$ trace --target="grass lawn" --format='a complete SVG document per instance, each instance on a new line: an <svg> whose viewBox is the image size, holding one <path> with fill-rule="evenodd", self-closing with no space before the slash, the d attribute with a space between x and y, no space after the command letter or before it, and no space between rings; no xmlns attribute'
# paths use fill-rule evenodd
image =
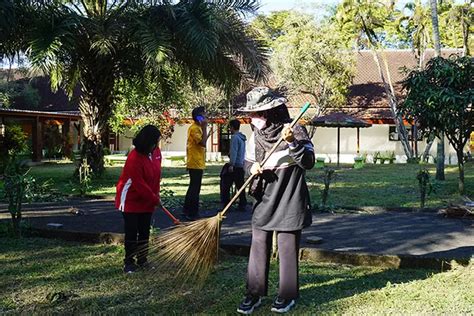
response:
<svg viewBox="0 0 474 316"><path fill-rule="evenodd" d="M165 315L198 313L213 314L235 314L235 309L244 292L246 258L225 256L202 290L188 283L180 284L170 278L174 271L140 272L130 276L121 273L122 246L92 245L36 238L10 239L0 237L0 314L10 313L33 314L84 314L95 313L118 314L157 313ZM428 270L392 270L377 268L316 264L302 261L300 272L301 296L294 314L450 314L469 314L474 310L474 263L467 267L457 267L449 272L439 273ZM256 315L268 315L272 297L276 295L277 273L276 264L272 263L270 278L269 295L261 308L257 310Z"/></svg>
<svg viewBox="0 0 474 316"><path fill-rule="evenodd" d="M336 171L336 175L330 189L329 206L335 207L346 206L419 207L419 192L416 174L420 168L427 166L434 180L435 165L394 164L376 165L369 164L361 169L342 168ZM32 168L30 173L41 181L52 179L56 188L65 194L74 194L75 185L72 176L74 169L74 165L61 163L59 164L48 164ZM426 207L432 207L443 206L450 202L457 202L460 198L457 189L457 167L450 166L446 168L446 181L440 182L434 181L435 192L428 196ZM176 196L182 200L186 192L189 179L187 172L184 167L164 167L162 187L174 191ZM216 165L207 166L204 176L201 197L205 203L219 203L219 178L220 166ZM115 184L121 172L122 165L108 166L105 173L101 178L93 180L91 195L113 195L115 191ZM319 169L312 169L307 174L313 205L319 205L323 186L323 171ZM474 200L474 164L466 164L466 192Z"/></svg>

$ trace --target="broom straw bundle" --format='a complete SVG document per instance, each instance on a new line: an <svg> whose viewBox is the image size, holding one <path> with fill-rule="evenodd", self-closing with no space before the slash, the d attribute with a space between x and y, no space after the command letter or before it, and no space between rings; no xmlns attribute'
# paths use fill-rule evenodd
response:
<svg viewBox="0 0 474 316"><path fill-rule="evenodd" d="M189 223L183 223L168 230L153 239L150 248L149 258L157 267L172 270L175 277L185 280L191 279L200 282L204 281L212 270L218 258L218 253L221 223L226 213L232 205L253 179L256 175L251 175L238 191L234 195L224 209L215 216ZM298 116L291 122L290 127L293 127L300 119L310 106L310 103L306 103L302 108ZM284 140L281 137L268 153L261 164L263 166L279 145Z"/></svg>

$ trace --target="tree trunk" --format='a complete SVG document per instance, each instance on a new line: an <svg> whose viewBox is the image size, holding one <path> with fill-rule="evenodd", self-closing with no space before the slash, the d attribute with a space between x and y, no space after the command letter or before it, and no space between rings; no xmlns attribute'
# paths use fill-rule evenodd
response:
<svg viewBox="0 0 474 316"><path fill-rule="evenodd" d="M21 225L20 227L22 216L20 211L19 213L13 214L13 213L11 214L13 231L16 237L21 237Z"/></svg>
<svg viewBox="0 0 474 316"><path fill-rule="evenodd" d="M459 173L458 186L460 195L463 195L464 193L465 188L464 173L464 160L463 153L462 151L457 153L458 161L458 167Z"/></svg>
<svg viewBox="0 0 474 316"><path fill-rule="evenodd" d="M376 64L388 99L391 110L397 129L400 141L402 145L407 158L413 158L413 152L408 139L408 135L405 127L403 123L403 118L398 114L397 103L396 97L394 93L394 89L390 79L388 66L385 59L384 62L389 81L388 84L383 73L378 55L375 49L372 48L371 51L373 55L374 60Z"/></svg>
<svg viewBox="0 0 474 316"><path fill-rule="evenodd" d="M436 175L436 179L441 181L445 180L445 174L444 170L445 160L445 147L444 134L445 133L441 132L438 138L437 149Z"/></svg>
<svg viewBox="0 0 474 316"><path fill-rule="evenodd" d="M465 4L467 6L460 9L462 10L461 21L463 37L463 56L468 56L470 55L469 42L469 38L471 21L465 17L465 14L469 14L467 10L469 10L469 5L470 5L467 0Z"/></svg>
<svg viewBox="0 0 474 316"><path fill-rule="evenodd" d="M422 155L421 161L426 162L427 162L429 153L436 137L434 135L430 134L428 137L427 144L424 151Z"/></svg>
<svg viewBox="0 0 474 316"><path fill-rule="evenodd" d="M430 0L431 11L431 15L433 32L433 39L435 51L435 55L436 57L441 55L441 47L440 38L439 27L438 18L437 5L437 1L435 0Z"/></svg>
<svg viewBox="0 0 474 316"><path fill-rule="evenodd" d="M99 175L104 171L104 154L103 137L108 128L108 120L112 114L112 110L114 81L114 76L101 74L106 73L113 73L108 69L102 69L105 67L90 67L91 71L85 70L83 75L82 88L82 94L79 106L83 123L83 130L84 140L81 151L82 157L87 159L91 169L94 174ZM102 61L106 65L112 62Z"/></svg>
<svg viewBox="0 0 474 316"><path fill-rule="evenodd" d="M430 0L431 12L432 25L433 31L433 39L435 50L435 56L437 57L441 55L441 48L439 28L438 20L437 5L437 0ZM445 141L444 132L440 132L439 139L437 149L437 157L436 180L445 180L444 164L445 162Z"/></svg>

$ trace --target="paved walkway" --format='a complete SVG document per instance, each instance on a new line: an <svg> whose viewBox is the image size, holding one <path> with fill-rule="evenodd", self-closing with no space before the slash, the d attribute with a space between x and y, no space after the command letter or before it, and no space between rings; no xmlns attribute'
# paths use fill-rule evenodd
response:
<svg viewBox="0 0 474 316"><path fill-rule="evenodd" d="M392 255L409 255L433 258L469 258L474 256L474 219L453 219L445 218L433 213L386 212L371 214L313 214L313 226L304 230L302 245L304 247L341 252ZM25 221L29 222L34 228L47 228L47 223L58 223L63 224L62 230L89 232L112 232L119 233L123 232L121 213L115 210L111 200L95 200L75 199L67 202L25 205L24 210ZM244 213L230 211L223 223L222 230L222 244L249 245L251 238L250 212ZM163 212L157 210L153 217L153 226L163 228L168 227L173 224ZM0 204L0 220L8 220L10 215L7 211L5 204ZM307 237L319 236L324 240L319 244L311 244L307 242ZM217 211L202 211L203 216L214 216ZM75 215L78 211L82 215Z"/></svg>

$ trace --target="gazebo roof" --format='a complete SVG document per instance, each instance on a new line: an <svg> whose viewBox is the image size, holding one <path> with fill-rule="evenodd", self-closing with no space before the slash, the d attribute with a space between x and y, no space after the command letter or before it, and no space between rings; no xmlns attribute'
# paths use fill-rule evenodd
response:
<svg viewBox="0 0 474 316"><path fill-rule="evenodd" d="M311 120L309 124L311 125L325 127L333 127L354 128L360 127L364 128L372 125L361 119L351 116L347 114L338 112L335 112L324 116L315 117Z"/></svg>

